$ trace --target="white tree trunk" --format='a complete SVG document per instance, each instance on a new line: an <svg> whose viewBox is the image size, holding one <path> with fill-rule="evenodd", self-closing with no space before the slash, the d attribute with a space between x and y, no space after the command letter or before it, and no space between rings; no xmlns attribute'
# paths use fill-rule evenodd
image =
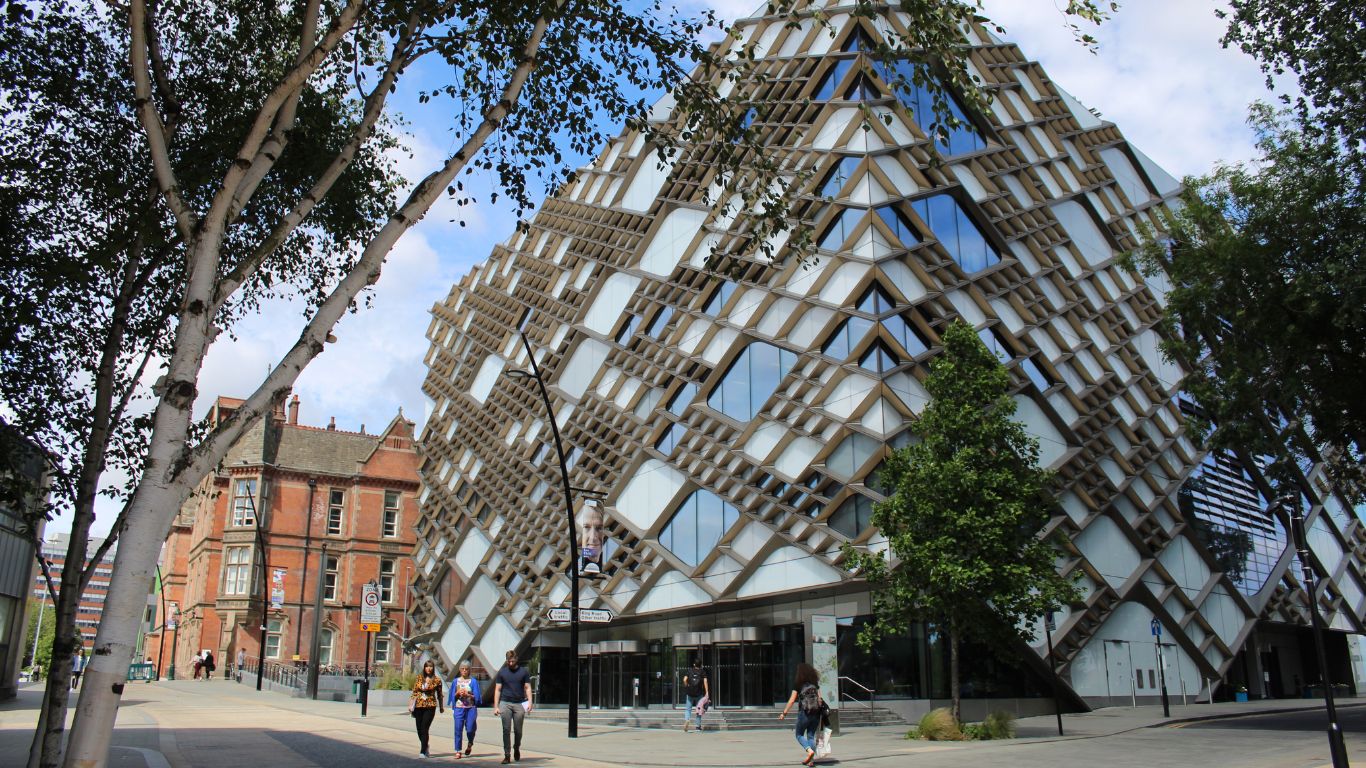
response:
<svg viewBox="0 0 1366 768"><path fill-rule="evenodd" d="M145 481L139 489L116 553L111 581L104 608L104 616L116 620L102 620L85 671L64 763L69 768L93 768L106 763L121 694L136 647L138 631L162 545L185 495L176 486L154 488Z"/></svg>

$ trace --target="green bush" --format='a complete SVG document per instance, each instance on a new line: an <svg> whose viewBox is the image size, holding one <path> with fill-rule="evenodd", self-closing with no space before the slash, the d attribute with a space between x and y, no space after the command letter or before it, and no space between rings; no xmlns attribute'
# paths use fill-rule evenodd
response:
<svg viewBox="0 0 1366 768"><path fill-rule="evenodd" d="M981 723L964 723L961 728L964 738L968 740L989 740L992 738L985 725Z"/></svg>
<svg viewBox="0 0 1366 768"><path fill-rule="evenodd" d="M398 668L386 667L381 671L380 680L377 686L377 690L411 690L416 680L416 675Z"/></svg>
<svg viewBox="0 0 1366 768"><path fill-rule="evenodd" d="M904 737L907 740L919 740L923 738L918 728L913 726L910 730L908 730Z"/></svg>
<svg viewBox="0 0 1366 768"><path fill-rule="evenodd" d="M918 723L918 730L922 738L934 741L958 741L964 739L964 735L949 708L938 708L926 713Z"/></svg>
<svg viewBox="0 0 1366 768"><path fill-rule="evenodd" d="M1010 739L1016 737L1016 716L1010 712L999 710L989 713L982 725L990 739Z"/></svg>

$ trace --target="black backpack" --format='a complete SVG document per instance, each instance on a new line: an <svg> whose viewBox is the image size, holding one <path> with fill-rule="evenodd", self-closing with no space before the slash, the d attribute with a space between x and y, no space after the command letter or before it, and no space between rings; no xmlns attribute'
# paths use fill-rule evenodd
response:
<svg viewBox="0 0 1366 768"><path fill-rule="evenodd" d="M686 687L686 694L695 700L700 698L704 693L704 686L703 681L706 676L705 670L698 668L693 668L688 671L688 684Z"/></svg>
<svg viewBox="0 0 1366 768"><path fill-rule="evenodd" d="M801 690L798 697L798 704L800 711L809 714L815 714L820 712L822 706L822 702L818 686L810 684L806 684Z"/></svg>

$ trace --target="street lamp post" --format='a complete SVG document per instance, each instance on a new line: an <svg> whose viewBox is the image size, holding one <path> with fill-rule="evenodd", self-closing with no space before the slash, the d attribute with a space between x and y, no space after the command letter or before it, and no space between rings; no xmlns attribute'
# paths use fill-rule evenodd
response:
<svg viewBox="0 0 1366 768"><path fill-rule="evenodd" d="M547 414L559 463L565 501L566 521L570 552L571 609L570 626L569 703L567 733L568 738L577 738L579 692L578 687L579 679L578 642L579 632L579 557L573 506L573 493L566 458L552 405L532 348L524 332L519 327L518 332L528 356L530 372L516 368L508 372L509 377L535 379Z"/></svg>
<svg viewBox="0 0 1366 768"><path fill-rule="evenodd" d="M164 635L166 622L168 615L166 611L165 586L159 563L156 565L157 575L157 580L161 606L161 618L162 624L161 631L158 632L159 640L159 648L157 660L156 678L159 682L161 678L161 672L164 653Z"/></svg>
<svg viewBox="0 0 1366 768"><path fill-rule="evenodd" d="M1048 655L1052 676L1052 690L1057 724L1058 736L1064 736L1059 692L1060 685L1053 645L1052 634L1055 624L1054 611L1050 609L1045 612L1045 627Z"/></svg>
<svg viewBox="0 0 1366 768"><path fill-rule="evenodd" d="M1318 664L1323 685L1325 705L1328 721L1327 729L1332 765L1336 768L1348 768L1349 763L1342 732L1338 720L1335 703L1327 668L1327 659L1323 637L1323 622L1317 604L1316 578L1310 560L1310 555L1304 525L1304 518L1298 492L1284 495L1282 502L1290 516L1293 537L1302 572L1303 584L1310 613Z"/></svg>

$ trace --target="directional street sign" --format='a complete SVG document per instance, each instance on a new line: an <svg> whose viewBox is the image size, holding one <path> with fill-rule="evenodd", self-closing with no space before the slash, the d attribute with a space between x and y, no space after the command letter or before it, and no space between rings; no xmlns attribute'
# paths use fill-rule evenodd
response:
<svg viewBox="0 0 1366 768"><path fill-rule="evenodd" d="M379 632L382 619L382 612L380 601L379 586L373 583L364 584L361 604L360 629L366 632Z"/></svg>
<svg viewBox="0 0 1366 768"><path fill-rule="evenodd" d="M579 609L580 621L588 623L610 623L615 616L610 610L602 609ZM572 618L572 609L561 607L548 609L546 613L546 619L557 622L570 622Z"/></svg>
<svg viewBox="0 0 1366 768"><path fill-rule="evenodd" d="M1162 634L1162 626L1160 621L1156 618L1151 620L1150 624L1152 635L1160 638Z"/></svg>

